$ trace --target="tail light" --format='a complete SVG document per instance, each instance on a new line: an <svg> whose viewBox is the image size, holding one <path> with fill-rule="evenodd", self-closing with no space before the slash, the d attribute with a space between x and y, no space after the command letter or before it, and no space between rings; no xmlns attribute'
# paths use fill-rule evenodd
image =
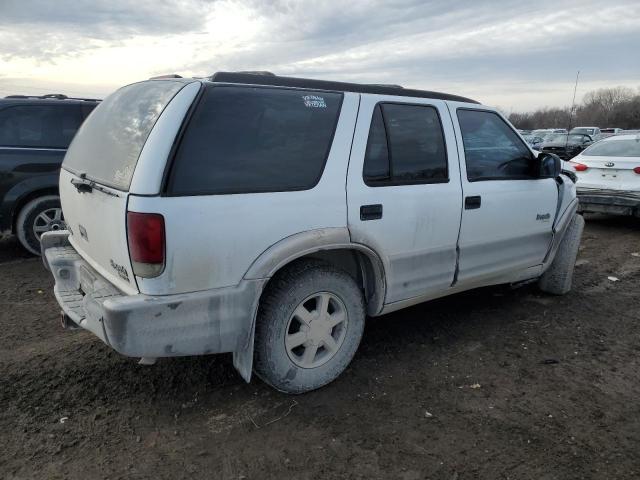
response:
<svg viewBox="0 0 640 480"><path fill-rule="evenodd" d="M589 167L583 164L575 162L570 162L573 166L575 171L580 171L578 172L586 171Z"/></svg>
<svg viewBox="0 0 640 480"><path fill-rule="evenodd" d="M633 170L636 174L640 174L640 166L636 167Z"/></svg>
<svg viewBox="0 0 640 480"><path fill-rule="evenodd" d="M127 227L128 243L134 275L147 278L158 276L163 271L165 263L165 229L163 216L159 214L145 213L127 212Z"/></svg>

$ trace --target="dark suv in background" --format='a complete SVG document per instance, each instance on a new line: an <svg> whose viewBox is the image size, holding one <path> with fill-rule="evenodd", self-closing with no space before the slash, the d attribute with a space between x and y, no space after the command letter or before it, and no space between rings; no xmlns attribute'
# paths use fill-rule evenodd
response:
<svg viewBox="0 0 640 480"><path fill-rule="evenodd" d="M0 236L15 234L24 248L35 254L40 254L40 236L46 231L64 228L63 218L58 195L59 170L67 149L77 130L100 100L72 98L58 94L39 96L13 95L0 99Z"/></svg>

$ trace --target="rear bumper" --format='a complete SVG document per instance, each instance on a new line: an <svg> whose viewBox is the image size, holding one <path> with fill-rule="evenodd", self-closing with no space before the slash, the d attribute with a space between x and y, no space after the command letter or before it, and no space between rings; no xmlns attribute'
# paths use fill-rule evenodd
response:
<svg viewBox="0 0 640 480"><path fill-rule="evenodd" d="M640 192L609 190L600 190L594 189L592 190L582 189L577 191L577 195L579 200L579 212L585 212L600 213L633 216L640 217Z"/></svg>
<svg viewBox="0 0 640 480"><path fill-rule="evenodd" d="M67 231L43 235L43 260L55 279L55 296L63 311L77 325L91 332L108 345L123 355L139 357L161 357L244 351L252 339L253 316L262 287L266 280L242 281L239 286L192 293L162 296L134 295L125 295L88 265L67 241Z"/></svg>

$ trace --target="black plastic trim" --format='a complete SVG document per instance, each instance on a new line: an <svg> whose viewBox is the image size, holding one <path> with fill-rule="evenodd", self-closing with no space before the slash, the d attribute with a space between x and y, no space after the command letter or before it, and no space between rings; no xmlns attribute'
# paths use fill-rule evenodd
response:
<svg viewBox="0 0 640 480"><path fill-rule="evenodd" d="M335 91L410 97L426 98L479 104L479 102L465 97L438 92L410 89L394 86L340 82L271 75L261 75L253 73L231 72L217 72L210 77L210 82L258 85L288 87L306 89Z"/></svg>

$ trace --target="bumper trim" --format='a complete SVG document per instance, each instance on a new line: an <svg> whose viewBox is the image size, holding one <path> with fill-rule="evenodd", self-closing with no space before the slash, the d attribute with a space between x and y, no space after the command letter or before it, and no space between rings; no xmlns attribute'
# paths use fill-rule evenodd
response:
<svg viewBox="0 0 640 480"><path fill-rule="evenodd" d="M263 287L267 279L244 280L236 286L198 292L161 296L151 296L142 294L130 295L124 294L94 270L69 244L65 245L61 234L59 238L47 240L43 243L43 260L55 278L54 293L63 311L73 322L97 336L105 343L123 355L134 357L161 357L195 355L232 352L237 354L246 350L252 338L254 309Z"/></svg>
<svg viewBox="0 0 640 480"><path fill-rule="evenodd" d="M640 192L611 191L605 190L587 191L583 190L577 192L579 203L579 210L583 212L604 213L634 216L640 217Z"/></svg>

